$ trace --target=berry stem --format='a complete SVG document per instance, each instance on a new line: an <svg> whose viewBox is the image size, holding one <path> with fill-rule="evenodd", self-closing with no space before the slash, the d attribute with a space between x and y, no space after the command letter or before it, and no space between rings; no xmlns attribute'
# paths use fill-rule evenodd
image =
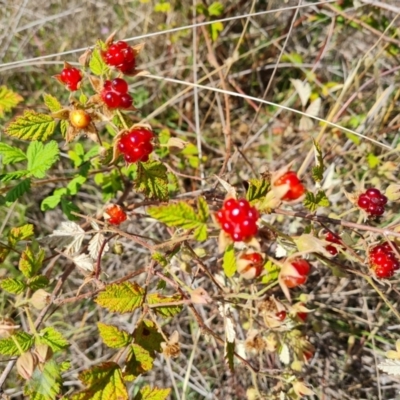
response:
<svg viewBox="0 0 400 400"><path fill-rule="evenodd" d="M122 124L126 130L129 130L129 128L122 114L121 115L121 111L117 109L116 112Z"/></svg>

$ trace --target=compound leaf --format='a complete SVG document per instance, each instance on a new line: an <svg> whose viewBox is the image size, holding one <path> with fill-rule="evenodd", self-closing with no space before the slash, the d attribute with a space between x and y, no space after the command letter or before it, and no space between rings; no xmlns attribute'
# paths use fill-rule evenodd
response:
<svg viewBox="0 0 400 400"><path fill-rule="evenodd" d="M0 354L5 355L11 356L20 355L20 352L15 342L18 342L19 346L22 350L24 352L28 351L33 345L34 341L34 337L26 332L17 332L10 337L0 340Z"/></svg>
<svg viewBox="0 0 400 400"><path fill-rule="evenodd" d="M52 327L46 327L40 331L39 335L36 340L41 344L45 344L49 346L54 352L60 351L68 347L69 343L59 331Z"/></svg>
<svg viewBox="0 0 400 400"><path fill-rule="evenodd" d="M33 141L29 146L27 150L28 169L31 175L37 178L44 178L46 175L46 171L58 160L59 156L59 150L58 145L56 141L52 141L45 145L42 143L37 141Z"/></svg>
<svg viewBox="0 0 400 400"><path fill-rule="evenodd" d="M172 317L182 311L182 305L169 304L164 306L163 303L172 303L181 302L182 298L179 294L172 296L164 296L157 293L151 293L147 297L148 304L152 305L152 310L158 315L162 317Z"/></svg>
<svg viewBox="0 0 400 400"><path fill-rule="evenodd" d="M168 189L168 179L167 168L161 163L157 161L151 161L144 163L139 163L137 170L137 177L135 183L137 192L143 192L147 197L152 198L158 199L163 201L168 200L169 196Z"/></svg>
<svg viewBox="0 0 400 400"><path fill-rule="evenodd" d="M9 89L5 86L1 86L0 89L0 118L3 118L5 113L10 111L20 103L23 99L23 97Z"/></svg>
<svg viewBox="0 0 400 400"><path fill-rule="evenodd" d="M25 161L27 158L24 152L18 148L16 147L11 146L4 143L0 143L0 153L3 157L2 162L4 165L13 164L18 162Z"/></svg>
<svg viewBox="0 0 400 400"><path fill-rule="evenodd" d="M25 283L18 279L10 278L6 278L0 281L0 288L10 293L14 294L18 294L22 293L25 289L26 287Z"/></svg>
<svg viewBox="0 0 400 400"><path fill-rule="evenodd" d="M119 330L116 326L104 324L105 323L98 322L97 324L101 338L106 345L111 348L122 348L127 346L131 342L132 338L130 334L123 330Z"/></svg>

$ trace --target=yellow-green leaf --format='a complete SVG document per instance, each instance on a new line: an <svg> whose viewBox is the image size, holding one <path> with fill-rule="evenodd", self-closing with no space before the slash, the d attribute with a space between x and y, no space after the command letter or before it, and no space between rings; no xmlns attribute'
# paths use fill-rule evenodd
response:
<svg viewBox="0 0 400 400"><path fill-rule="evenodd" d="M0 281L0 288L7 292L14 294L18 294L22 293L25 289L26 287L25 283L18 279L10 278L6 278Z"/></svg>
<svg viewBox="0 0 400 400"><path fill-rule="evenodd" d="M131 312L142 306L145 293L144 289L134 282L125 282L118 284L113 284L106 286L105 290L100 293L96 300L96 303L112 312L124 313Z"/></svg>
<svg viewBox="0 0 400 400"><path fill-rule="evenodd" d="M167 399L170 393L171 389L160 389L156 387L152 389L150 386L144 386L140 391L134 398L134 400L163 400Z"/></svg>
<svg viewBox="0 0 400 400"><path fill-rule="evenodd" d="M266 264L264 265L264 269L268 272L262 278L262 283L264 283L266 284L277 280L279 274L280 268L274 264L269 260L268 260Z"/></svg>
<svg viewBox="0 0 400 400"><path fill-rule="evenodd" d="M11 229L8 236L8 240L10 247L14 247L19 241L25 240L32 236L34 233L33 228L34 228L32 224L27 224L20 227L15 227Z"/></svg>
<svg viewBox="0 0 400 400"><path fill-rule="evenodd" d="M96 47L93 51L90 58L89 67L92 73L96 75L100 76L107 72L108 68L103 59L100 53L100 50Z"/></svg>
<svg viewBox="0 0 400 400"><path fill-rule="evenodd" d="M105 323L98 322L97 324L101 338L106 345L111 348L122 348L128 345L132 339L131 335L127 331L119 330L116 326L104 324Z"/></svg>
<svg viewBox="0 0 400 400"><path fill-rule="evenodd" d="M151 370L153 367L153 363L154 359L149 352L138 344L132 344L128 351L126 362L126 369L124 375L124 379L127 381L132 381L138 376L146 372Z"/></svg>
<svg viewBox="0 0 400 400"><path fill-rule="evenodd" d="M253 202L256 200L264 198L270 189L270 182L264 179L250 179L249 182L249 186L246 194L246 198L249 202Z"/></svg>
<svg viewBox="0 0 400 400"><path fill-rule="evenodd" d="M23 97L9 89L5 86L1 86L0 89L0 118L3 118L5 113L10 111L20 103L23 99Z"/></svg>
<svg viewBox="0 0 400 400"><path fill-rule="evenodd" d="M133 334L135 343L138 344L145 349L149 351L152 355L156 352L162 352L161 344L164 340L163 336L159 333L155 323L150 320L144 319L140 323L136 328Z"/></svg>
<svg viewBox="0 0 400 400"><path fill-rule="evenodd" d="M233 244L229 245L225 251L223 258L223 268L224 272L227 277L232 277L235 273L237 268L236 265L236 261L234 249L234 248Z"/></svg>
<svg viewBox="0 0 400 400"><path fill-rule="evenodd" d="M31 110L25 110L24 114L15 118L5 129L5 133L10 136L25 140L38 141L45 141L53 134L56 126L55 120L50 116L45 114L37 113Z"/></svg>
<svg viewBox="0 0 400 400"><path fill-rule="evenodd" d="M182 311L182 305L176 305L172 304L163 306L162 303L170 303L181 302L182 296L178 294L173 296L164 296L157 293L153 293L148 295L146 299L149 305L153 305L152 310L158 315L162 317L172 317ZM157 305L157 307L153 306Z"/></svg>
<svg viewBox="0 0 400 400"><path fill-rule="evenodd" d="M81 372L78 377L86 387L88 388L71 396L71 400L128 400L128 393L122 377L122 372L118 364L113 362L105 362Z"/></svg>
<svg viewBox="0 0 400 400"><path fill-rule="evenodd" d="M56 97L53 96L45 93L43 96L45 105L46 105L48 109L52 112L56 112L62 110L62 106Z"/></svg>
<svg viewBox="0 0 400 400"><path fill-rule="evenodd" d="M139 192L143 192L148 198L153 198L164 201L168 200L169 196L168 189L168 179L167 168L161 163L157 161L151 161L144 163L139 163L137 170L137 177L135 181L136 190Z"/></svg>
<svg viewBox="0 0 400 400"><path fill-rule="evenodd" d="M36 339L38 343L45 344L49 346L55 352L60 351L68 347L69 343L59 331L52 327L46 327L40 331Z"/></svg>
<svg viewBox="0 0 400 400"><path fill-rule="evenodd" d="M26 278L32 278L41 267L45 256L45 253L43 249L33 252L30 247L26 247L21 256L19 262L19 268L20 270Z"/></svg>
<svg viewBox="0 0 400 400"><path fill-rule="evenodd" d="M24 352L28 351L33 345L34 341L34 337L26 332L18 332L14 334L11 337L0 340L0 354L10 356L20 355L21 354L18 347L17 348L16 342L18 342L19 346L22 350Z"/></svg>
<svg viewBox="0 0 400 400"><path fill-rule="evenodd" d="M13 164L18 162L25 161L27 158L24 152L18 148L16 147L11 146L4 143L0 143L0 154L2 157L2 162L4 165Z"/></svg>

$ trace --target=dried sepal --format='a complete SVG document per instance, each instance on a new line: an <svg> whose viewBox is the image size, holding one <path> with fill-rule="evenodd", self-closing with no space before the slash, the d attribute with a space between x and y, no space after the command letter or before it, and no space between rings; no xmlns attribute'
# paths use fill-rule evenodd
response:
<svg viewBox="0 0 400 400"><path fill-rule="evenodd" d="M29 351L27 351L18 357L16 364L17 370L19 374L23 379L27 380L31 379L34 371L38 363L37 357Z"/></svg>
<svg viewBox="0 0 400 400"><path fill-rule="evenodd" d="M89 65L89 61L92 53L92 50L91 49L87 49L78 59L79 64L83 66L83 67L87 67Z"/></svg>

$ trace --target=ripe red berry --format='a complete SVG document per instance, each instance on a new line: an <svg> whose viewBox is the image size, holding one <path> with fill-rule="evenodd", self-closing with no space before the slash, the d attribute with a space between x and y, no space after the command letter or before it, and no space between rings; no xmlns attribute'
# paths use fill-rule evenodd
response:
<svg viewBox="0 0 400 400"><path fill-rule="evenodd" d="M57 76L61 82L63 82L70 91L76 91L80 82L82 79L82 75L79 69L72 67L67 67L62 70L61 74Z"/></svg>
<svg viewBox="0 0 400 400"><path fill-rule="evenodd" d="M123 210L119 205L113 205L109 207L108 207L105 212L107 218L106 218L109 223L114 225L118 225L125 221L127 218L126 214Z"/></svg>
<svg viewBox="0 0 400 400"><path fill-rule="evenodd" d="M278 187L287 184L288 188L287 192L283 195L281 199L287 201L297 200L305 193L305 189L303 185L297 175L295 171L288 171L277 179L274 183L274 186Z"/></svg>
<svg viewBox="0 0 400 400"><path fill-rule="evenodd" d="M136 127L123 134L119 139L117 146L118 150L123 154L124 158L127 163L132 163L140 161L144 162L149 160L149 155L153 150L153 145L150 143L154 136L152 132L148 129L141 127Z"/></svg>
<svg viewBox="0 0 400 400"><path fill-rule="evenodd" d="M376 246L370 249L369 256L369 262L372 270L377 278L383 279L392 277L396 270L400 269L400 261L397 256L395 250L398 250L396 245L392 242L385 242L381 244Z"/></svg>
<svg viewBox="0 0 400 400"><path fill-rule="evenodd" d="M264 262L264 258L260 253L256 252L241 252L238 257L236 263L238 273L242 275L246 279L253 279L259 277L263 269Z"/></svg>
<svg viewBox="0 0 400 400"><path fill-rule="evenodd" d="M286 315L287 315L286 311L283 310L283 311L278 312L275 314L278 320L282 322L283 321L286 319Z"/></svg>
<svg viewBox="0 0 400 400"><path fill-rule="evenodd" d="M124 73L131 73L135 71L136 63L134 50L124 41L119 41L110 45L107 50L102 53L103 58L106 63L111 66L115 67Z"/></svg>
<svg viewBox="0 0 400 400"><path fill-rule="evenodd" d="M331 242L337 244L342 244L342 242L341 238L337 235L330 233L332 232L327 232L325 239L326 240L329 242ZM327 251L334 256L338 254L338 250L336 246L331 245L327 245L326 248Z"/></svg>
<svg viewBox="0 0 400 400"><path fill-rule="evenodd" d="M388 200L386 196L381 193L378 189L374 188L368 188L366 192L360 195L357 201L358 206L365 211L371 216L375 216L375 217L383 215L385 211L385 206Z"/></svg>
<svg viewBox="0 0 400 400"><path fill-rule="evenodd" d="M300 258L294 260L290 262L291 267L287 268L282 268L281 274L283 281L288 288L293 288L305 283L307 281L307 277L310 271L310 264L305 260ZM287 272L289 268L293 268L293 266L298 273L298 276L290 275L290 272Z"/></svg>
<svg viewBox="0 0 400 400"><path fill-rule="evenodd" d="M127 93L128 89L128 85L126 81L120 78L116 78L111 81L107 80L104 82L103 89L100 94L102 99L106 105L110 108L121 108L126 109L131 107L133 100L131 96Z"/></svg>
<svg viewBox="0 0 400 400"><path fill-rule="evenodd" d="M225 200L222 208L217 212L216 217L222 228L226 233L230 235L233 241L243 241L249 239L256 234L258 229L257 222L259 215L255 207L251 207L248 201L244 199L237 200L232 198Z"/></svg>

